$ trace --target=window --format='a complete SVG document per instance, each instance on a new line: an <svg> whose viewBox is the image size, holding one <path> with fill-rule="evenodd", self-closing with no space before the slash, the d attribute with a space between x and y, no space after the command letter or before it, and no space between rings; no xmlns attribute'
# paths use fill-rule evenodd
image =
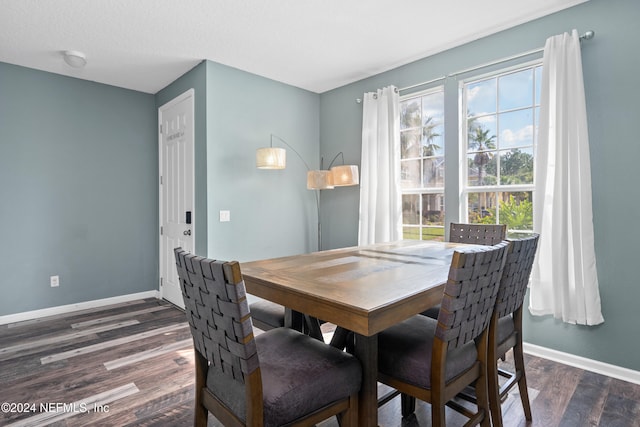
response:
<svg viewBox="0 0 640 427"><path fill-rule="evenodd" d="M460 209L461 220L471 223L506 224L510 233L531 232L533 228L534 151L537 135L540 98L541 67L540 63L479 79L462 82L462 129L466 129L466 134L460 135L463 167L460 186L462 197Z"/></svg>
<svg viewBox="0 0 640 427"><path fill-rule="evenodd" d="M407 239L430 240L444 240L444 173L445 169L444 134L444 89L440 87L429 91L402 97L400 103L401 168L402 205L403 219L403 237Z"/></svg>

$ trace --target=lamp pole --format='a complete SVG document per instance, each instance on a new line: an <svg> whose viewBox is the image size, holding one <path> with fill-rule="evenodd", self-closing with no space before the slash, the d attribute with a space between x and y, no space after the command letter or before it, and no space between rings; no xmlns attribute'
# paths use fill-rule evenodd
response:
<svg viewBox="0 0 640 427"><path fill-rule="evenodd" d="M318 251L322 251L322 235L321 231L320 210L320 189L315 189L316 194L315 194L317 213L317 241ZM271 134L271 146L273 146L273 139L276 138L292 150L304 164L308 171L312 170L304 159L297 150L280 137L274 134Z"/></svg>

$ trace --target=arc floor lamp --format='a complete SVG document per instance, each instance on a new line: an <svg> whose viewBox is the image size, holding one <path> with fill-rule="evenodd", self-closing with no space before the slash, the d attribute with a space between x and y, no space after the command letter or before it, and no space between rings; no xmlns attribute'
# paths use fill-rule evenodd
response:
<svg viewBox="0 0 640 427"><path fill-rule="evenodd" d="M288 147L297 155L307 168L307 189L316 191L317 219L318 245L318 251L322 250L322 236L320 216L320 191L330 189L337 187L359 185L359 180L358 165L345 165L343 152L339 152L331 161L327 170L323 170L322 157L319 170L312 170L300 154L289 144L279 136L271 134L270 147L259 148L256 152L256 166L260 169L286 169L286 149L273 146L274 138L278 140ZM333 166L338 157L342 158L342 165Z"/></svg>

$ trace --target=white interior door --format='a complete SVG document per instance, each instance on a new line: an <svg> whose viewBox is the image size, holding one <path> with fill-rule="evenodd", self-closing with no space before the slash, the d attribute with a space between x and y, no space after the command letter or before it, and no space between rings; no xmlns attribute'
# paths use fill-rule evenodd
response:
<svg viewBox="0 0 640 427"><path fill-rule="evenodd" d="M159 108L160 134L159 138L160 200L160 291L161 297L178 306L184 308L184 304L178 279L173 248L181 247L185 250L193 253L195 245L194 178L194 125L193 121L194 101L194 91L191 89Z"/></svg>

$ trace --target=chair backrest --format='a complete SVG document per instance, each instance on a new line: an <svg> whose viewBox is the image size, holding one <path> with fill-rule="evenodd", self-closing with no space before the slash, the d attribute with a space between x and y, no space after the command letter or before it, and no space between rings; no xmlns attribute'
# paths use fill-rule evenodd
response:
<svg viewBox="0 0 640 427"><path fill-rule="evenodd" d="M453 257L438 317L438 324L436 330L436 336L446 344L448 349L452 350L459 347L481 335L488 326L494 309L498 288L506 257L508 242L504 241L494 246L473 247L456 250Z"/></svg>
<svg viewBox="0 0 640 427"><path fill-rule="evenodd" d="M506 238L506 224L471 224L451 223L450 228L449 241L457 243L465 243L485 245L496 245Z"/></svg>
<svg viewBox="0 0 640 427"><path fill-rule="evenodd" d="M498 319L512 313L522 306L532 268L532 265L535 257L539 235L534 234L529 237L509 241L510 243L507 253L507 257L497 296L495 309Z"/></svg>
<svg viewBox="0 0 640 427"><path fill-rule="evenodd" d="M191 329L195 349L209 361L208 370L214 370L236 383L235 388L240 387L246 392L246 378L260 367L244 283L238 262L221 262L192 255L180 248L176 248L175 253L177 268L185 305L187 319ZM243 414L246 410L246 402L233 402L241 407L236 409Z"/></svg>

